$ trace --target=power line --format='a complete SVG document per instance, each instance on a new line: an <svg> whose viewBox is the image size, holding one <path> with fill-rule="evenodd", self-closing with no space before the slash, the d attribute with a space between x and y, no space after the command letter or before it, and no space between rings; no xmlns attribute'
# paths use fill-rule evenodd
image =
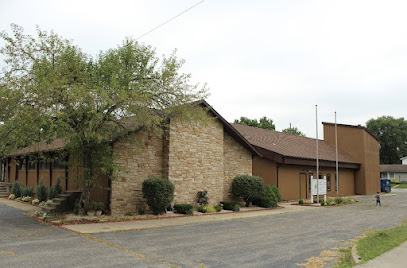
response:
<svg viewBox="0 0 407 268"><path fill-rule="evenodd" d="M135 39L136 41L152 32L157 29L171 21L175 19L183 14L187 12L198 5L202 3L207 0L203 0L199 2L192 6L175 16L166 21L154 28L142 35Z"/></svg>

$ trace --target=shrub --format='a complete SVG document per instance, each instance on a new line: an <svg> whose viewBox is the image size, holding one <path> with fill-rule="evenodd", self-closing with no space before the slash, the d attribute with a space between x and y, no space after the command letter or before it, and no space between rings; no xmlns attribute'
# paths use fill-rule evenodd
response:
<svg viewBox="0 0 407 268"><path fill-rule="evenodd" d="M53 199L58 196L58 195L62 193L62 187L60 185L60 177L58 177L56 181L56 184L49 189L48 194L49 199Z"/></svg>
<svg viewBox="0 0 407 268"><path fill-rule="evenodd" d="M21 188L21 193L23 197L32 197L33 193L33 187L21 187L20 190Z"/></svg>
<svg viewBox="0 0 407 268"><path fill-rule="evenodd" d="M338 204L342 204L344 200L343 199L342 197L336 197L335 199L335 203Z"/></svg>
<svg viewBox="0 0 407 268"><path fill-rule="evenodd" d="M168 206L171 202L173 198L174 190L174 185L166 179L158 178L149 178L143 182L142 187L143 197L146 198L148 206L150 207L152 211L155 215L163 213Z"/></svg>
<svg viewBox="0 0 407 268"><path fill-rule="evenodd" d="M134 216L134 212L128 211L126 211L125 216Z"/></svg>
<svg viewBox="0 0 407 268"><path fill-rule="evenodd" d="M15 181L12 186L11 192L12 192L13 195L14 193L15 198L18 198L22 196L21 189L22 191L21 187L22 188L21 184L17 181Z"/></svg>
<svg viewBox="0 0 407 268"><path fill-rule="evenodd" d="M304 204L304 202L301 198L298 203L300 204Z"/></svg>
<svg viewBox="0 0 407 268"><path fill-rule="evenodd" d="M213 213L217 212L215 208L213 206L201 205L197 207L197 211L199 212L206 213Z"/></svg>
<svg viewBox="0 0 407 268"><path fill-rule="evenodd" d="M37 198L40 202L45 201L47 198L47 187L44 185L43 180L41 177L40 184L36 186L35 191Z"/></svg>
<svg viewBox="0 0 407 268"><path fill-rule="evenodd" d="M249 206L251 201L262 196L264 191L264 184L263 180L259 177L246 175L241 175L236 177L235 177L232 182L232 192L234 196L238 198L242 198L246 203L246 206Z"/></svg>
<svg viewBox="0 0 407 268"><path fill-rule="evenodd" d="M145 210L143 208L139 208L141 209L138 209L138 214L140 215L144 215L145 214Z"/></svg>
<svg viewBox="0 0 407 268"><path fill-rule="evenodd" d="M222 210L222 206L221 205L218 205L214 206L214 207L216 211L216 212L220 212Z"/></svg>
<svg viewBox="0 0 407 268"><path fill-rule="evenodd" d="M87 205L87 210L103 210L101 211L105 210L105 206L104 203L93 200L90 200L88 206Z"/></svg>
<svg viewBox="0 0 407 268"><path fill-rule="evenodd" d="M240 206L238 202L236 201L224 201L220 202L223 207L223 209L228 210L233 210L233 209L235 205L239 205L239 209L240 207Z"/></svg>
<svg viewBox="0 0 407 268"><path fill-rule="evenodd" d="M271 185L266 185L264 191L263 196L259 199L258 204L261 207L267 208L270 207L276 207L277 205L277 200L275 196L274 192Z"/></svg>
<svg viewBox="0 0 407 268"><path fill-rule="evenodd" d="M29 196L24 196L22 199L22 201L26 202L30 202L31 201L31 197Z"/></svg>
<svg viewBox="0 0 407 268"><path fill-rule="evenodd" d="M205 195L207 195L207 191L205 190L203 191L199 191L197 194L197 203L200 205L207 205L208 203L208 197Z"/></svg>
<svg viewBox="0 0 407 268"><path fill-rule="evenodd" d="M75 205L73 211L74 214L78 214L79 212L79 199L76 199L75 201Z"/></svg>
<svg viewBox="0 0 407 268"><path fill-rule="evenodd" d="M16 198L14 194L10 194L8 198L12 200Z"/></svg>
<svg viewBox="0 0 407 268"><path fill-rule="evenodd" d="M40 203L38 199L34 199L33 201L32 199L32 204L34 205L38 205Z"/></svg>
<svg viewBox="0 0 407 268"><path fill-rule="evenodd" d="M271 184L271 187L277 202L281 202L282 200L282 198L278 188L273 184Z"/></svg>
<svg viewBox="0 0 407 268"><path fill-rule="evenodd" d="M327 206L331 205L331 204L334 200L331 198L327 198L326 200L326 204Z"/></svg>
<svg viewBox="0 0 407 268"><path fill-rule="evenodd" d="M175 204L174 207L174 211L175 209L176 213L184 214L188 214L189 215L193 214L193 205L189 204Z"/></svg>
<svg viewBox="0 0 407 268"><path fill-rule="evenodd" d="M232 211L240 211L240 204L235 204L232 209Z"/></svg>

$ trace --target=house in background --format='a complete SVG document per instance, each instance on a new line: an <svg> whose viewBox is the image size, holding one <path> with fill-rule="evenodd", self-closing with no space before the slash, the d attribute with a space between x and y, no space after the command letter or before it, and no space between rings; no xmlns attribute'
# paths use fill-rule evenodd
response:
<svg viewBox="0 0 407 268"><path fill-rule="evenodd" d="M324 140L319 140L319 178L326 177L327 181L327 196L336 196L338 191L339 195L373 194L380 190L379 156L379 148L378 141L365 127L337 124L338 136L338 155L339 177L338 181L339 189L336 189L336 157L334 124L324 122ZM233 124L236 129L260 152L261 156L255 156L253 160L253 175L262 177L266 184L273 184L277 185L284 200L301 199L310 199L310 182L311 176L316 177L316 140L304 137L291 135L279 132L252 127Z"/></svg>
<svg viewBox="0 0 407 268"><path fill-rule="evenodd" d="M381 179L384 179L397 180L401 182L407 182L407 157L403 157L402 159L401 157L402 164L394 164L380 165L380 175Z"/></svg>

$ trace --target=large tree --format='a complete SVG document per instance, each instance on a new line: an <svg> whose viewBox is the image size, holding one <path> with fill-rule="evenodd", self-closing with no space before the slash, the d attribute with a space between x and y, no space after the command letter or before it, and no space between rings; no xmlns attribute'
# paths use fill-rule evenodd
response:
<svg viewBox="0 0 407 268"><path fill-rule="evenodd" d="M383 116L376 119L371 119L367 121L366 125L367 129L375 135L379 139L380 149L380 162L383 164L399 164L402 157L407 156L407 121L402 117L397 119L391 116Z"/></svg>
<svg viewBox="0 0 407 268"><path fill-rule="evenodd" d="M105 174L111 174L114 168L110 143L115 139L141 127L151 131L161 131L169 116L192 121L202 118L204 113L187 104L206 97L206 86L200 87L189 83L190 74L179 73L184 61L176 59L175 53L161 60L156 55L154 49L127 38L120 46L100 53L96 56L88 55L70 41L64 39L53 32L49 33L38 28L36 37L25 35L22 28L16 25L11 25L12 35L2 31L1 36L6 44L0 51L5 57L6 67L0 76L0 149L2 154L45 140L49 142L59 138L66 142L65 150L81 160L84 166L83 191L79 204L80 213L85 214L93 181L97 178L99 171Z"/></svg>
<svg viewBox="0 0 407 268"><path fill-rule="evenodd" d="M297 127L288 127L290 128L283 129L282 132L289 134L295 135L298 136L305 136L305 134L300 131Z"/></svg>
<svg viewBox="0 0 407 268"><path fill-rule="evenodd" d="M270 119L265 116L258 120L256 119L250 119L246 117L240 117L240 119L238 121L237 119L233 122L239 124L244 125L261 128L271 130L275 130L275 126L272 119Z"/></svg>

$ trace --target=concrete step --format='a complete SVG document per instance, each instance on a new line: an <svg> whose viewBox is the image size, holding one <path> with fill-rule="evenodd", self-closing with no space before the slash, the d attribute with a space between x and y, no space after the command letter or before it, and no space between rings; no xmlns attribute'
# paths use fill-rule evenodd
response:
<svg viewBox="0 0 407 268"><path fill-rule="evenodd" d="M6 193L0 193L0 198L8 198L9 195Z"/></svg>

